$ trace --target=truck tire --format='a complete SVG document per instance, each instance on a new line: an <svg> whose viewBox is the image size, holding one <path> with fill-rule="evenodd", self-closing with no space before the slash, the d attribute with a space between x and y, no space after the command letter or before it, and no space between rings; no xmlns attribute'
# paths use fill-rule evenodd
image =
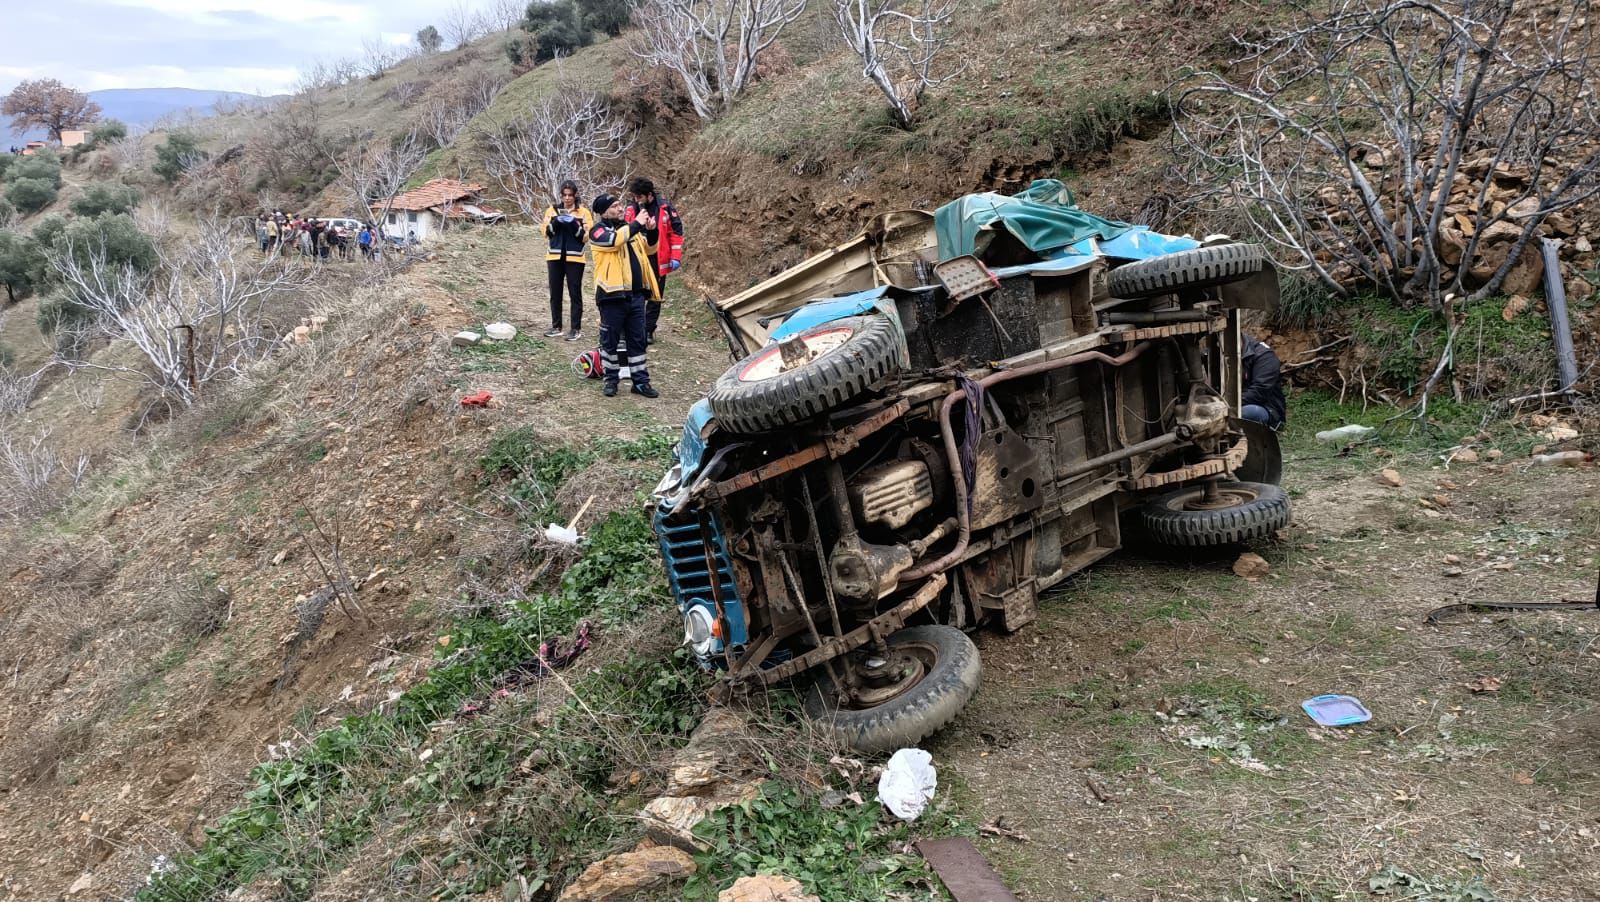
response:
<svg viewBox="0 0 1600 902"><path fill-rule="evenodd" d="M1255 244L1233 243L1181 251L1129 263L1111 270L1108 279L1108 291L1112 297L1128 299L1151 297L1171 293L1181 289L1214 286L1243 279L1261 270L1266 258L1264 248Z"/></svg>
<svg viewBox="0 0 1600 902"><path fill-rule="evenodd" d="M900 630L887 637L889 647L915 655L924 667L920 678L897 694L869 707L839 707L827 669L818 667L819 677L806 696L805 712L819 730L856 751L869 754L892 751L913 745L950 723L975 693L981 678L981 663L977 647L960 629L942 625L923 625Z"/></svg>
<svg viewBox="0 0 1600 902"><path fill-rule="evenodd" d="M1203 491L1201 486L1189 486L1163 495L1146 503L1140 510L1140 519L1148 535L1158 543L1170 546L1193 548L1245 543L1270 537L1274 532L1288 526L1291 518L1289 500L1284 490L1276 485L1247 482L1223 482L1217 488L1226 505L1213 507L1198 507Z"/></svg>
<svg viewBox="0 0 1600 902"><path fill-rule="evenodd" d="M779 344L771 344L742 359L719 377L707 397L718 424L732 432L746 434L766 432L799 423L839 406L878 386L899 369L899 339L892 323L885 316L857 316L826 322L791 337L809 358L786 369Z"/></svg>

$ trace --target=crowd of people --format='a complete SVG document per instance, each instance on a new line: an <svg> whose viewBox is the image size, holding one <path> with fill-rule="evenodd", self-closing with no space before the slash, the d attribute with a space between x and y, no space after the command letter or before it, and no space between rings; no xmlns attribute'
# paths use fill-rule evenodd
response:
<svg viewBox="0 0 1600 902"><path fill-rule="evenodd" d="M259 213L254 224L258 248L265 256L298 254L302 257L320 261L333 259L350 260L358 253L367 260L381 254L381 232L371 223L361 223L358 228L348 220L334 220L279 211Z"/></svg>
<svg viewBox="0 0 1600 902"><path fill-rule="evenodd" d="M544 335L577 342L582 336L583 303L581 288L587 257L592 247L596 306L600 317L599 350L603 373L603 393L609 397L618 393L624 366L627 370L632 392L653 399L659 394L651 384L646 348L654 342L667 277L682 267L684 230L680 215L646 177L631 179L625 200L603 192L584 208L576 182L564 181L553 204L544 213L552 327Z"/></svg>

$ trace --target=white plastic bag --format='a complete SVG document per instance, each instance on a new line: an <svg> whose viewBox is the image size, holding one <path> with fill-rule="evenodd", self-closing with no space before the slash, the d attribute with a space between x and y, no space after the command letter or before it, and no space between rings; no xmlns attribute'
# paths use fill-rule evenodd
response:
<svg viewBox="0 0 1600 902"><path fill-rule="evenodd" d="M545 537L550 541L571 546L579 545L580 537L576 529L570 526L564 526L557 524L548 524L544 531Z"/></svg>
<svg viewBox="0 0 1600 902"><path fill-rule="evenodd" d="M915 748L904 748L895 752L886 764L878 784L878 799L895 816L908 823L919 817L933 797L937 786L936 769L931 765L931 753Z"/></svg>

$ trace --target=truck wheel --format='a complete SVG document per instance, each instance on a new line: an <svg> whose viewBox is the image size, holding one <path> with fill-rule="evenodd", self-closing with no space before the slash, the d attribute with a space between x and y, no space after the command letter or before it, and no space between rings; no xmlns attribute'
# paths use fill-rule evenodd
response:
<svg viewBox="0 0 1600 902"><path fill-rule="evenodd" d="M1129 299L1151 297L1171 293L1180 289L1214 286L1243 279L1261 270L1266 257L1262 246L1253 244L1234 243L1193 249L1159 256L1126 264L1110 271L1108 279L1108 291L1112 297Z"/></svg>
<svg viewBox="0 0 1600 902"><path fill-rule="evenodd" d="M958 628L940 625L923 625L900 630L887 637L892 659L874 668L873 654L868 648L852 653L850 662L863 682L850 699L842 705L825 668L818 668L819 677L806 696L805 711L820 730L861 753L887 752L913 745L950 723L975 693L982 675L979 654L972 640Z"/></svg>
<svg viewBox="0 0 1600 902"><path fill-rule="evenodd" d="M1224 482L1217 486L1218 500L1214 503L1204 502L1203 487L1197 485L1179 489L1161 496L1145 504L1140 510L1140 519L1148 534L1159 544L1183 547L1204 547L1243 543L1266 538L1290 524L1290 508L1287 494L1279 486L1250 482Z"/></svg>
<svg viewBox="0 0 1600 902"><path fill-rule="evenodd" d="M719 425L735 433L760 433L798 423L834 408L879 385L899 369L899 341L892 323L884 316L858 316L824 323L761 349L739 361L718 379L707 397Z"/></svg>

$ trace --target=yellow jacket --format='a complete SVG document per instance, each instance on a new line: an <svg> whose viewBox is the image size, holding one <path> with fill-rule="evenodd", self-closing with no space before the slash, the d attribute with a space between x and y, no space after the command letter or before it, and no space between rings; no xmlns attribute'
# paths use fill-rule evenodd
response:
<svg viewBox="0 0 1600 902"><path fill-rule="evenodd" d="M649 259L649 244L642 226L631 223L610 223L603 221L590 230L589 241L594 253L594 274L597 300L625 299L634 289L635 272L640 280L640 287L649 299L659 300L661 296L658 280Z"/></svg>
<svg viewBox="0 0 1600 902"><path fill-rule="evenodd" d="M548 242L547 261L583 262L585 257L585 237L593 228L595 224L591 210L581 205L571 212L575 222L567 223L557 222L558 217L566 212L552 205L544 212L545 232Z"/></svg>

